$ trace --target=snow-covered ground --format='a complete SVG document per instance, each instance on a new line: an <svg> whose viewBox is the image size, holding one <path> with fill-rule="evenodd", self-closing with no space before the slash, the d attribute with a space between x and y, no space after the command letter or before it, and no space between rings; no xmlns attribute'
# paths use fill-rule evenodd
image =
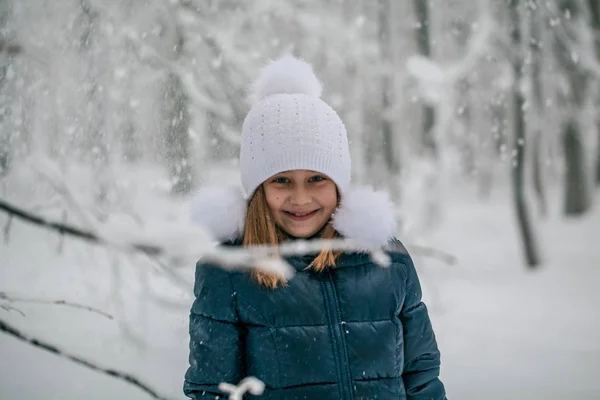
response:
<svg viewBox="0 0 600 400"><path fill-rule="evenodd" d="M419 239L419 243L439 248L459 258L459 265L448 266L434 260L415 257L443 357L442 377L452 399L600 399L600 290L600 247L595 239L600 233L600 209L582 219L565 220L553 215L546 221L536 221L544 259L544 265L534 272L523 268L508 191L499 189L486 203L475 200L473 194L463 188L447 195L443 223L436 232ZM0 316L24 331L80 356L94 360L97 364L135 374L172 399L183 398L181 386L187 363L187 315L191 297L165 280L141 257L128 257L68 239L61 240L57 234L13 221L9 242L0 244L0 290L11 295L36 299L68 300L98 308L115 316L115 321L90 312L54 305L18 302L11 305L21 312L0 309ZM0 334L0 399L149 399L148 395L122 382L94 372ZM154 217L169 203L164 196L141 196L135 202L136 211L144 218ZM192 266L178 272L192 283ZM167 218L176 219L182 206L178 204ZM4 226L5 216L0 214L0 225Z"/></svg>
<svg viewBox="0 0 600 400"><path fill-rule="evenodd" d="M499 193L486 205L464 196L449 198L448 211L444 225L428 242L457 256L461 262L458 266L446 267L428 262L420 268L424 289L428 295L432 316L443 358L443 376L449 395L458 399L600 399L600 313L598 309L600 305L600 248L596 239L600 233L600 212L598 208L590 215L582 219L566 220L556 216L558 207L549 221L538 221L538 236L545 263L536 271L523 268L520 244L515 234L514 217L508 195ZM553 198L561 198L557 192Z"/></svg>

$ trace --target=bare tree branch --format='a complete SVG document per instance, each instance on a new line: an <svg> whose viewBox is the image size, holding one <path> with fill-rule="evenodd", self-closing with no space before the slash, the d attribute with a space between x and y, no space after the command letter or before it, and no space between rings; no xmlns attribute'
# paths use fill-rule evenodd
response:
<svg viewBox="0 0 600 400"><path fill-rule="evenodd" d="M33 224L57 231L62 234L67 234L72 236L92 243L104 245L113 245L95 234L69 225L58 222L50 221L44 218L28 212L14 206L0 199L0 209L6 212L10 215L17 217ZM136 250L143 253L151 256L155 256L161 254L162 250L161 248L153 245L143 244L130 244L132 250Z"/></svg>
<svg viewBox="0 0 600 400"><path fill-rule="evenodd" d="M105 312L95 308L63 300L46 300L40 299L26 298L9 295L4 292L0 292L0 300L4 300L10 302L34 303L41 304L58 305L75 308L91 312L96 313L111 320L115 319L113 316Z"/></svg>
<svg viewBox="0 0 600 400"><path fill-rule="evenodd" d="M143 382L138 378L130 374L115 370L98 366L92 362L83 358L69 353L47 342L28 335L22 332L8 323L0 319L0 331L23 342L47 351L95 371L105 374L126 382L137 387L151 396L155 399L164 400L168 400L168 398L160 394L149 385Z"/></svg>
<svg viewBox="0 0 600 400"><path fill-rule="evenodd" d="M20 310L16 308L9 305L3 304L5 305L0 305L0 309L1 308L9 312L11 311L15 311L22 315L24 318L25 316L25 314Z"/></svg>
<svg viewBox="0 0 600 400"><path fill-rule="evenodd" d="M9 242L10 236L10 231L12 224L12 219L13 221L12 215L9 215L7 220L6 223L3 228L4 238L4 242L7 243Z"/></svg>

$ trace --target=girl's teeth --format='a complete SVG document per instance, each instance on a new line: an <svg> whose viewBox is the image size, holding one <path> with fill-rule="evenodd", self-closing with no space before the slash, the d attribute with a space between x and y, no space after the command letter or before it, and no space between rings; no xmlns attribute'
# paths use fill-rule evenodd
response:
<svg viewBox="0 0 600 400"><path fill-rule="evenodd" d="M291 213L292 215L300 217L305 216L311 213L309 212L307 213L300 214L298 213Z"/></svg>

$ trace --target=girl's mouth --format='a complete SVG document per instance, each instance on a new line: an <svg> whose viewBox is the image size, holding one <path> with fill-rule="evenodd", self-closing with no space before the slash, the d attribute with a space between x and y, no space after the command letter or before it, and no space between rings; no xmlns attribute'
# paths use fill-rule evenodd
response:
<svg viewBox="0 0 600 400"><path fill-rule="evenodd" d="M318 211L319 210L313 210L315 211L305 212L297 212L283 211L284 214L291 219L295 221L305 221L313 217Z"/></svg>

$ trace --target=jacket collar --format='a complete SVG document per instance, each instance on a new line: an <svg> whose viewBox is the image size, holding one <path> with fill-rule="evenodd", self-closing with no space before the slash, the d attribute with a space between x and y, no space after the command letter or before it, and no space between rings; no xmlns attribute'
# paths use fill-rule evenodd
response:
<svg viewBox="0 0 600 400"><path fill-rule="evenodd" d="M394 208L387 193L383 191L376 191L368 187L358 187L349 189L343 196L340 205L332 217L334 228L343 236L356 242L361 250L365 250L384 246L394 239L397 229L397 224L394 212ZM196 194L192 202L191 213L193 222L201 226L219 242L234 241L242 236L247 208L247 201L241 188L237 186L214 186L201 188Z"/></svg>

